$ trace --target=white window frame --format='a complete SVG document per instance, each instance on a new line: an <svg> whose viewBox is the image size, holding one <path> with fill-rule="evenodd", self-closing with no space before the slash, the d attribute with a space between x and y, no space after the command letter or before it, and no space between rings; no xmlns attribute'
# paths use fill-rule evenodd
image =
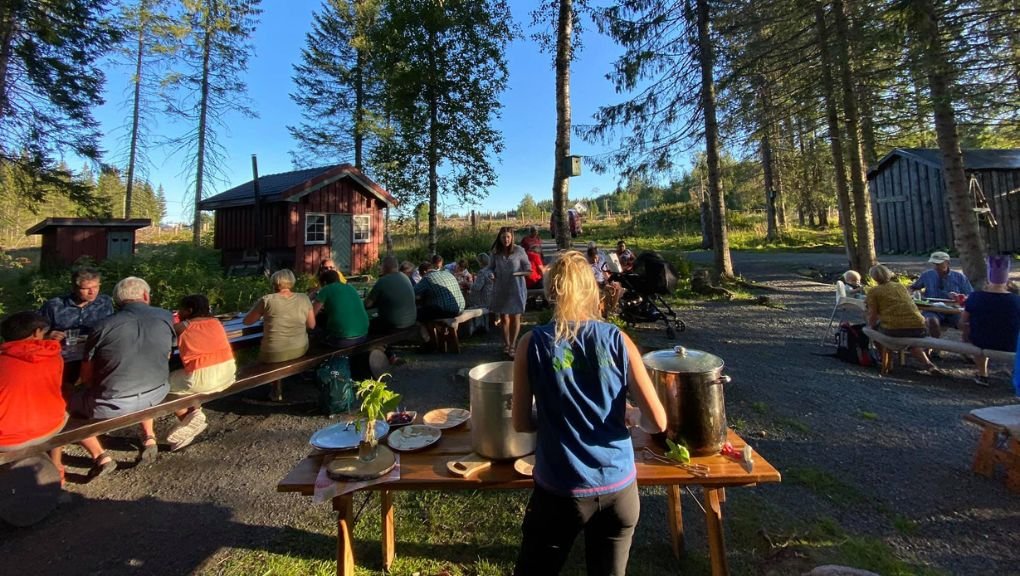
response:
<svg viewBox="0 0 1020 576"><path fill-rule="evenodd" d="M372 218L370 214L356 214L352 216L352 243L360 243L362 244L371 242L371 230ZM364 234L360 235L359 230L363 230Z"/></svg>
<svg viewBox="0 0 1020 576"><path fill-rule="evenodd" d="M306 213L304 231L304 243L307 245L325 245L328 241L327 227L328 219L326 213ZM310 226L317 226L313 219L321 219L321 240L315 237L319 235L317 230L312 230Z"/></svg>

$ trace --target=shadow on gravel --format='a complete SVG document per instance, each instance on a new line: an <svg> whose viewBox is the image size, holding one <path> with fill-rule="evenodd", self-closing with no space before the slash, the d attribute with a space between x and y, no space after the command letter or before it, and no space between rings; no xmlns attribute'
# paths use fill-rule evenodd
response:
<svg viewBox="0 0 1020 576"><path fill-rule="evenodd" d="M0 554L6 567L30 567L27 573L37 576L77 574L169 576L193 573L222 548L248 549L301 557L311 550L324 551L326 556L307 556L317 560L324 559L335 546L335 540L328 536L291 528L248 525L236 522L230 509L215 505L165 502L148 497L133 501L99 500L75 497L70 504L63 505L47 520L33 528L20 530L0 525ZM35 547L32 542L48 542L46 550Z"/></svg>

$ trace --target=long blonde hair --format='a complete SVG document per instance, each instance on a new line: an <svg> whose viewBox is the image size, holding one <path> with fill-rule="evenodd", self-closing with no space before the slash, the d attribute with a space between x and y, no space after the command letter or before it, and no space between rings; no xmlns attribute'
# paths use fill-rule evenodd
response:
<svg viewBox="0 0 1020 576"><path fill-rule="evenodd" d="M560 341L573 341L576 337L581 322L599 319L600 293L590 264L584 255L576 251L562 252L550 268L544 280L546 297L554 304L553 318L555 327L555 340Z"/></svg>

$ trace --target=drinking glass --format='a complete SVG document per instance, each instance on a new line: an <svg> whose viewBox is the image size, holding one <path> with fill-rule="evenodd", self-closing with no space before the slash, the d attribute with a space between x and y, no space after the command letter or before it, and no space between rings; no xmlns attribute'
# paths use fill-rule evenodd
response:
<svg viewBox="0 0 1020 576"><path fill-rule="evenodd" d="M67 329L65 332L65 342L67 346L75 346L78 344L79 334L79 329Z"/></svg>

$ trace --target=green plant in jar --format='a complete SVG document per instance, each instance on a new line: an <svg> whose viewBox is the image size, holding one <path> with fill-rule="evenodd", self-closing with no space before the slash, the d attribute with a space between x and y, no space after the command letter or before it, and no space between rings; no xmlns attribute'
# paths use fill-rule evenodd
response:
<svg viewBox="0 0 1020 576"><path fill-rule="evenodd" d="M387 412L395 410L399 404L401 395L389 389L384 379L391 375L383 374L377 379L369 378L356 383L357 388L356 395L361 401L360 414L365 418L364 425L364 430L361 430L361 421L356 422L356 426L363 435L359 450L359 457L365 460L370 460L374 458L377 441L375 434L375 422L382 419Z"/></svg>

